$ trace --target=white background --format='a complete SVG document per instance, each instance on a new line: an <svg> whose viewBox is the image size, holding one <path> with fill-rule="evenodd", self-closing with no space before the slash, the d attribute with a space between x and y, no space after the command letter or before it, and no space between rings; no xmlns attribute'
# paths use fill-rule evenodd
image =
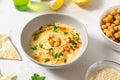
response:
<svg viewBox="0 0 120 80"><path fill-rule="evenodd" d="M28 11L22 12L15 9L13 2L13 0L0 0L0 33L6 33L9 37L18 50L20 54L22 57L22 61L6 60L0 60L0 70L3 75L5 75L11 73L17 76L17 80L30 80L32 74L37 73L38 73L43 76L46 76L46 80L83 80L85 79L85 75L87 70L90 65L97 61L104 60L104 59L108 60L112 60L117 62L120 63L120 53L114 51L106 45L105 44L100 32L98 22L99 24L99 18L102 12L109 7L113 6L114 5L120 5L120 0L89 0L89 3L86 5L82 7L80 7L73 3L69 0L66 0L66 1L63 7L58 11L55 12L60 13L64 13L73 15L73 16L78 18L86 27L88 32L89 40L88 48L78 61L73 65L65 69L55 70L51 70L41 67L41 66L34 63L27 58L25 54L20 45L20 34L25 24L33 18L40 15L46 13L51 12L53 11L47 10L43 10L35 12L36 11Z"/></svg>

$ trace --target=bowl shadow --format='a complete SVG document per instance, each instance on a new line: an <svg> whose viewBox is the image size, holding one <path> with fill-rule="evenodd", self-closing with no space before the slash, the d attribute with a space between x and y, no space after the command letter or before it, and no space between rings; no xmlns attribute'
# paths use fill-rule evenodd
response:
<svg viewBox="0 0 120 80"><path fill-rule="evenodd" d="M64 80L85 80L85 76L86 72L90 65L97 61L105 59L110 59L106 57L110 56L112 55L106 54L104 53L108 53L112 51L107 45L103 44L103 42L99 40L94 38L91 36L88 37L89 41L88 47L87 49L78 61L77 61L72 65L68 67L63 69L49 70L50 72L57 76L62 78ZM98 48L99 50L101 52L98 52Z"/></svg>

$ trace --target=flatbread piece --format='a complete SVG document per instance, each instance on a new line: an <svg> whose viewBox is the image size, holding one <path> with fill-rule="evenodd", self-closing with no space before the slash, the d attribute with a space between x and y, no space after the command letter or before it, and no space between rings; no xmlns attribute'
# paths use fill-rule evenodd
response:
<svg viewBox="0 0 120 80"><path fill-rule="evenodd" d="M21 58L16 49L11 42L8 37L4 34L0 34L0 59L8 59L17 60L21 60Z"/></svg>

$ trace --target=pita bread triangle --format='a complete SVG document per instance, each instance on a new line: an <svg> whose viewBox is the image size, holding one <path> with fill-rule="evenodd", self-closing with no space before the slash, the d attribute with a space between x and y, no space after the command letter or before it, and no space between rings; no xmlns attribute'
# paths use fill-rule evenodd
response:
<svg viewBox="0 0 120 80"><path fill-rule="evenodd" d="M15 47L13 45L9 39L5 34L0 34L0 59L4 59L17 60L21 60L21 58Z"/></svg>

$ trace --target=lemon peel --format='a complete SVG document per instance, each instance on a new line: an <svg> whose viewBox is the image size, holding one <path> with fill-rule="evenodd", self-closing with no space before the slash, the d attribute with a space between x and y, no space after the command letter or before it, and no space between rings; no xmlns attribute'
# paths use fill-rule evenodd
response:
<svg viewBox="0 0 120 80"><path fill-rule="evenodd" d="M63 5L65 0L56 0L54 3L49 6L51 10L55 10L53 11L60 9Z"/></svg>

